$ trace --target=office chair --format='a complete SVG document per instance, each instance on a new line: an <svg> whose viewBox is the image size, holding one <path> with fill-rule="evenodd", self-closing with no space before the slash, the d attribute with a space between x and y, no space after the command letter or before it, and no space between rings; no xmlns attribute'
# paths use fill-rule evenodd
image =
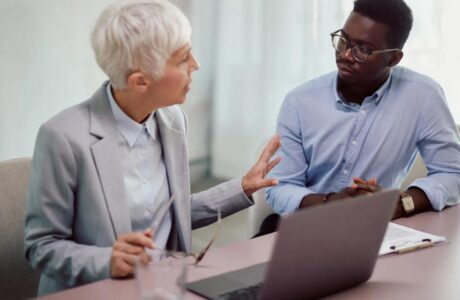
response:
<svg viewBox="0 0 460 300"><path fill-rule="evenodd" d="M31 158L22 158L0 162L0 299L25 299L35 297L38 285L39 277L39 272L34 270L29 264L25 258L24 253L24 228L26 208L26 202L31 163Z"/></svg>

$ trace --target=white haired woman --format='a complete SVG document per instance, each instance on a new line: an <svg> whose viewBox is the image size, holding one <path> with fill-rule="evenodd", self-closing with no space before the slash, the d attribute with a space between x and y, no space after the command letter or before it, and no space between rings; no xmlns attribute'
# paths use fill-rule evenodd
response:
<svg viewBox="0 0 460 300"><path fill-rule="evenodd" d="M273 137L258 161L243 177L222 184L198 194L190 195L188 160L185 134L187 124L185 115L177 105L183 103L190 88L191 74L200 67L191 50L191 29L187 18L173 5L165 0L134 0L115 3L107 8L99 17L92 36L92 43L98 64L109 78L90 99L58 114L41 126L36 142L29 191L25 235L25 254L31 265L42 272L38 294L42 295L111 277L123 277L132 274L134 262L138 259L149 261L144 248L162 248L191 251L191 229L203 226L215 221L219 209L224 217L252 205L249 198L253 192L263 187L276 185L278 180L265 178L266 174L280 159L269 160L280 146L279 137ZM149 229L158 211L166 211L154 233ZM167 206L171 196L174 200L169 210Z"/></svg>

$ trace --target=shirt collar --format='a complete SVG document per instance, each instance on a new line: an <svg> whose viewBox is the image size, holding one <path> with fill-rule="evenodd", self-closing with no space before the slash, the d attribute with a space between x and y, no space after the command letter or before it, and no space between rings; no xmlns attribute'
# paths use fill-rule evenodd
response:
<svg viewBox="0 0 460 300"><path fill-rule="evenodd" d="M154 141L156 137L156 129L155 112L149 115L147 119L141 124L140 124L129 117L118 105L113 96L111 83L109 82L106 87L106 91L108 96L111 108L115 119L116 125L118 129L131 148L135 145L136 141L145 128L149 135L150 135Z"/></svg>
<svg viewBox="0 0 460 300"><path fill-rule="evenodd" d="M380 86L378 90L374 92L371 96L365 98L368 99L372 99L368 101L375 101L375 104L378 104L382 98L383 95L387 90L390 84L392 76L392 72L390 69L390 73L386 81ZM334 85L333 93L334 91L334 97L336 101L340 104L347 106L350 106L350 103L344 100L338 91L338 75L337 75L334 80L333 87Z"/></svg>

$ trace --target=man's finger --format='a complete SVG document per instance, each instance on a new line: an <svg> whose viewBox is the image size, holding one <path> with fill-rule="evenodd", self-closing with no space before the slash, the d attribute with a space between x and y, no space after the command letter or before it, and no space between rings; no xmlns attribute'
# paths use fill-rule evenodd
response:
<svg viewBox="0 0 460 300"><path fill-rule="evenodd" d="M358 189L361 190L363 190L371 192L376 192L380 190L380 187L375 185L365 184L364 184L358 183L360 184L356 184Z"/></svg>
<svg viewBox="0 0 460 300"><path fill-rule="evenodd" d="M365 184L369 183L367 181L363 179L358 177L354 177L353 180L353 182L359 184L359 183L361 184Z"/></svg>
<svg viewBox="0 0 460 300"><path fill-rule="evenodd" d="M377 181L376 177L371 178L368 182L369 184L373 185L377 185Z"/></svg>

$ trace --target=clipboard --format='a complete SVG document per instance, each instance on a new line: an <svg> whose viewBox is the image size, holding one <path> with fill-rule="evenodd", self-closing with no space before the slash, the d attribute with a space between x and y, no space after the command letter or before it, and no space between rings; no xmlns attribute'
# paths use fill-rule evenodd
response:
<svg viewBox="0 0 460 300"><path fill-rule="evenodd" d="M430 247L448 241L446 237L435 235L390 222L387 229L385 236L379 251L379 255L387 255L392 253L396 253L400 254L409 252Z"/></svg>

